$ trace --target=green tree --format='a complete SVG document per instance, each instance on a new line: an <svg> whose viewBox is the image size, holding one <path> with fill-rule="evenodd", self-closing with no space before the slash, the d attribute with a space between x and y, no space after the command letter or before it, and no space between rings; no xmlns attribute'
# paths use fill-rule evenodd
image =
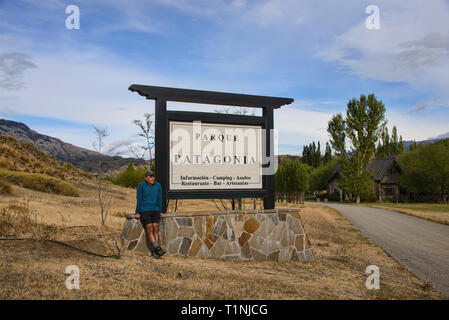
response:
<svg viewBox="0 0 449 320"><path fill-rule="evenodd" d="M326 142L326 146L324 158L324 162L325 164L331 161L332 159L332 150L330 145L329 142Z"/></svg>
<svg viewBox="0 0 449 320"><path fill-rule="evenodd" d="M134 167L132 163L129 163L129 164L125 170L121 172L113 179L111 181L115 184L127 187L136 188L139 183L143 181L144 181L144 175L147 169L143 166L135 168Z"/></svg>
<svg viewBox="0 0 449 320"><path fill-rule="evenodd" d="M129 163L128 167L122 172L118 174L116 178L112 181L115 183L122 186L129 187L136 187L136 172L132 164L133 163Z"/></svg>
<svg viewBox="0 0 449 320"><path fill-rule="evenodd" d="M310 162L310 154L309 147L306 145L304 145L303 148L302 159L301 159L303 163L305 163L309 164Z"/></svg>
<svg viewBox="0 0 449 320"><path fill-rule="evenodd" d="M392 130L392 133L390 146L389 155L395 155L399 153L399 141L397 133L397 129L395 125Z"/></svg>
<svg viewBox="0 0 449 320"><path fill-rule="evenodd" d="M398 157L398 162L401 168L400 181L400 185L409 192L421 194L429 194L440 195L443 202L447 202L447 196L449 188L449 139L447 139L433 144L421 145L409 152L405 152Z"/></svg>
<svg viewBox="0 0 449 320"><path fill-rule="evenodd" d="M382 127L381 138L379 142L378 157L382 158L387 156L389 155L390 145L390 137L388 132L388 128L385 123Z"/></svg>
<svg viewBox="0 0 449 320"><path fill-rule="evenodd" d="M280 166L275 174L275 188L276 192L284 192L290 195L296 192L300 192L303 200L305 191L309 190L309 167L306 163L301 163L298 159L294 160L296 161L286 160L282 166Z"/></svg>
<svg viewBox="0 0 449 320"><path fill-rule="evenodd" d="M404 144L403 142L402 135L400 136L399 147L399 153L405 152L404 151Z"/></svg>
<svg viewBox="0 0 449 320"><path fill-rule="evenodd" d="M314 165L313 164L314 168L315 168L319 167L321 164L321 148L320 143L318 140L316 152L315 154Z"/></svg>
<svg viewBox="0 0 449 320"><path fill-rule="evenodd" d="M313 142L308 145L304 145L302 155L301 162L316 168L320 166L323 160L322 161L321 154L321 146L319 140L316 144L314 140ZM331 150L330 153L331 155Z"/></svg>
<svg viewBox="0 0 449 320"><path fill-rule="evenodd" d="M310 174L310 179L309 177L310 185L309 190L312 191L319 191L326 190L327 186L327 179L336 165L336 161L335 160L331 160L317 168L313 169Z"/></svg>
<svg viewBox="0 0 449 320"><path fill-rule="evenodd" d="M391 136L389 135L387 126L383 126L380 139L377 145L376 150L376 157L381 158L396 155L403 151L404 145L403 147L402 136L398 139L397 127L395 125L392 130Z"/></svg>
<svg viewBox="0 0 449 320"><path fill-rule="evenodd" d="M345 191L353 193L356 197L358 203L360 203L360 196L369 192L373 192L373 183L370 173L367 169L371 156L375 150L376 143L381 136L382 130L385 125L385 107L383 103L374 96L374 93L367 96L361 95L359 100L353 98L347 103L346 118L339 114L335 115L328 123L328 132L330 136L332 146L339 156L343 167L342 178L340 184ZM349 150L346 150L346 138L349 143Z"/></svg>

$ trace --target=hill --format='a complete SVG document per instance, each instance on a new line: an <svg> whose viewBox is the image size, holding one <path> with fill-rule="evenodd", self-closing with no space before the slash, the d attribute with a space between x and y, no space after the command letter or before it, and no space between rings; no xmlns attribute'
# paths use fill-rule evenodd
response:
<svg viewBox="0 0 449 320"><path fill-rule="evenodd" d="M93 179L93 174L85 172L69 163L56 160L51 156L38 149L30 142L19 142L14 137L8 136L0 136L0 194L12 194L12 189L9 184L10 183L30 189L49 193L66 195L71 196L78 196L78 189L70 182L79 182L85 180Z"/></svg>
<svg viewBox="0 0 449 320"><path fill-rule="evenodd" d="M121 170L125 166L131 162L136 166L146 164L145 160L133 158L125 158L118 156L109 156L73 145L62 141L56 138L38 133L22 123L4 119L0 119L0 135L11 136L21 142L32 142L36 148L50 155L56 160L70 163L76 167L88 172L99 173L103 173Z"/></svg>
<svg viewBox="0 0 449 320"><path fill-rule="evenodd" d="M421 144L425 145L430 143L434 143L440 141L441 139L437 138L439 139L429 139L420 141L416 141L417 146L418 145ZM408 140L407 141L403 141L404 146L404 150L406 151L410 149L410 145L411 147L414 143L414 141Z"/></svg>
<svg viewBox="0 0 449 320"><path fill-rule="evenodd" d="M449 132L442 134L435 137L431 137L425 140L417 141L416 142L417 145L421 144L425 145L431 143L435 143L442 140L449 138ZM406 140L408 141L403 141L404 146L404 150L409 150L410 146L414 144L414 141L410 140Z"/></svg>
<svg viewBox="0 0 449 320"><path fill-rule="evenodd" d="M30 142L21 142L10 136L0 136L0 168L2 169L20 172L44 174L64 180L75 179L75 180L84 179L90 179L94 176L92 173L87 173L71 164L66 162L56 160L50 155L38 149Z"/></svg>

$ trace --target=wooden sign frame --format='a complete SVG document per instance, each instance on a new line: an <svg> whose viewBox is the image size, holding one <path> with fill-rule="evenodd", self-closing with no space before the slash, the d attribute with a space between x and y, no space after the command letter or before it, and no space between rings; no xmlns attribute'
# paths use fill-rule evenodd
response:
<svg viewBox="0 0 449 320"><path fill-rule="evenodd" d="M140 85L133 84L129 87L130 91L138 93L148 99L155 100L155 156L156 180L161 184L163 192L163 205L162 212L166 212L168 199L209 199L242 198L264 198L264 209L274 209L275 205L274 190L274 175L263 175L262 189L244 189L222 190L213 189L189 190L169 190L169 121L180 121L189 122L198 121L210 123L242 125L258 125L265 129L266 139L265 149L267 158L273 144L273 136L270 132L274 125L273 120L273 110L287 104L291 104L294 100L290 98L282 98L197 90L163 87ZM233 106L262 108L262 116L239 115L233 114L222 114L206 112L172 111L167 111L167 101ZM265 166L270 166L268 162Z"/></svg>

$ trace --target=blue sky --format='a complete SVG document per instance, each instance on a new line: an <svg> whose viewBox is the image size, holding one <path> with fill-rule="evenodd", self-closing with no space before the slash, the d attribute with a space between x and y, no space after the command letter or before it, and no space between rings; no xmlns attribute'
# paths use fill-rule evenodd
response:
<svg viewBox="0 0 449 320"><path fill-rule="evenodd" d="M154 103L126 90L133 83L295 98L295 103L275 111L275 125L279 130L279 153L300 154L303 145L318 140L324 145L327 140L327 122L333 114L345 111L348 99L373 92L386 104L389 127L396 125L404 140L420 140L449 133L449 2L441 0L380 1L282 0L220 0L62 1L58 0L36 1L0 1L0 117L23 122L36 131L56 137L73 144L91 149L94 138L92 125L107 127L110 133L105 143L123 146L117 150L123 155L129 154L129 146L139 142L138 132L131 120L142 118L143 112L154 112ZM64 24L68 15L65 10L68 5L77 5L80 10L80 30L68 30ZM366 7L373 4L379 7L380 29L371 30L365 27ZM186 106L169 104L169 108L178 108L213 111L213 106Z"/></svg>

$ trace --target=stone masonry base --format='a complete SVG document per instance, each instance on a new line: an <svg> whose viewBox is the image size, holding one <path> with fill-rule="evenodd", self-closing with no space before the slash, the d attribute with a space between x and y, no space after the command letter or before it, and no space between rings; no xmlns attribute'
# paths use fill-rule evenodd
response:
<svg viewBox="0 0 449 320"><path fill-rule="evenodd" d="M303 228L299 214L299 209L281 208L283 209L265 210L217 211L181 213L167 213L161 221L160 228L160 243L166 250L168 255L173 255L243 261L248 260L263 261L267 260L276 261L303 261L314 260L309 240ZM130 250L135 250L145 253L149 253L147 236L139 220L135 219L133 214L128 214L121 235L121 246Z"/></svg>

